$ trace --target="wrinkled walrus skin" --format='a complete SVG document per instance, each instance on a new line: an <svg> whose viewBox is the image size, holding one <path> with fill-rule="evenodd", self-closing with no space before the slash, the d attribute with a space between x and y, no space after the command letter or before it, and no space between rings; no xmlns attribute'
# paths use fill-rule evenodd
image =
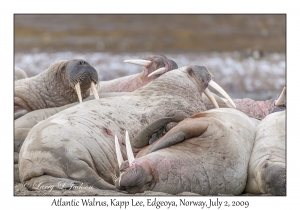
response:
<svg viewBox="0 0 300 210"><path fill-rule="evenodd" d="M130 193L141 193L147 190L175 194L183 192L190 192L205 195L229 194L238 195L242 193L245 187L247 178L247 168L253 146L255 135L255 128L259 121L249 117L243 113L235 109L227 108L220 108L207 111L196 114L180 122L161 138L137 154L131 166L128 167L121 165L121 176L116 182L116 187L121 190L125 190Z"/></svg>
<svg viewBox="0 0 300 210"><path fill-rule="evenodd" d="M282 195L286 195L286 125L286 111L281 111L269 115L262 120L257 127L256 131L256 135L255 142L250 161L249 165L247 186L244 192L255 194L263 194Z"/></svg>
<svg viewBox="0 0 300 210"><path fill-rule="evenodd" d="M35 110L46 108L57 107L72 103L78 101L78 96L74 86L78 83L80 83L81 94L84 99L90 95L89 90L92 82L97 85L98 81L98 76L97 72L90 64L83 60L79 59L74 59L72 60L64 60L56 62L43 72L33 77L23 79L15 81L14 98L14 103L15 113L21 111L25 110L29 112Z"/></svg>
<svg viewBox="0 0 300 210"><path fill-rule="evenodd" d="M241 99L233 99L234 104L236 105L236 109L239 110L247 115L252 118L254 118L260 120L264 119L267 115L271 114L271 113L285 110L287 108L284 106L275 106L274 101L275 103L276 99L272 99L263 101L256 101L252 99L248 98L245 98ZM233 108L233 107L229 102L228 100L218 96L218 95L212 93L214 96L220 108ZM215 108L211 101L205 96L207 95L203 95L203 100L207 109L211 109Z"/></svg>
<svg viewBox="0 0 300 210"><path fill-rule="evenodd" d="M151 61L149 65L144 67L143 71L139 74L131 75L119 78L109 81L103 81L99 82L98 88L98 94L100 98L118 96L127 94L127 92L131 92L147 84L157 78L161 75L155 75L148 77L149 73L150 74L159 68L164 67L167 69L164 73L178 68L177 64L173 61L162 55L151 55L143 59ZM76 103L68 104L63 106L43 109L36 110L29 113L15 120L14 139L14 151L19 152L22 144L31 128L38 123L59 112L79 103L75 102ZM83 100L85 101L94 99L96 98L92 95ZM22 115L24 113L19 113Z"/></svg>
<svg viewBox="0 0 300 210"><path fill-rule="evenodd" d="M19 152L23 142L27 136L29 132L35 125L51 116L60 112L77 104L79 104L79 102L74 102L76 103L69 104L59 107L49 108L37 110L31 112L19 118L14 121L14 152ZM113 97L121 96L129 94L126 92L115 92L113 93L100 93L99 96L100 98ZM90 96L83 100L83 101L94 100L94 96Z"/></svg>
<svg viewBox="0 0 300 210"><path fill-rule="evenodd" d="M61 181L67 182L80 181L87 182L98 188L105 189L115 189L114 184L115 178L119 176L118 165L116 158L114 142L114 135L123 137L126 129L129 133L131 138L135 136L145 126L154 121L163 117L171 117L173 121L180 121L192 115L207 110L200 99L203 91L207 86L212 77L205 67L195 66L188 66L168 72L147 85L125 96L100 99L85 102L67 109L41 122L31 129L21 148L19 159L19 167L20 179L22 183L27 182L27 187L31 189L35 182L49 182L54 185ZM124 145L120 147L125 158L125 147ZM126 140L123 138L118 138L121 143Z"/></svg>

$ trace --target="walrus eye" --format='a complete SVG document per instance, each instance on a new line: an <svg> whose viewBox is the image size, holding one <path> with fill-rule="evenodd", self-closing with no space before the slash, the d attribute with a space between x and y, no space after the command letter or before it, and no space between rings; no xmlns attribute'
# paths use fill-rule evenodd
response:
<svg viewBox="0 0 300 210"><path fill-rule="evenodd" d="M57 72L56 70L55 75L59 77L60 78L65 76L66 67L65 64L62 66L61 67Z"/></svg>
<svg viewBox="0 0 300 210"><path fill-rule="evenodd" d="M190 76L193 76L195 74L192 68L190 67L188 67L187 72Z"/></svg>
<svg viewBox="0 0 300 210"><path fill-rule="evenodd" d="M61 69L61 72L65 72L66 66L64 64Z"/></svg>

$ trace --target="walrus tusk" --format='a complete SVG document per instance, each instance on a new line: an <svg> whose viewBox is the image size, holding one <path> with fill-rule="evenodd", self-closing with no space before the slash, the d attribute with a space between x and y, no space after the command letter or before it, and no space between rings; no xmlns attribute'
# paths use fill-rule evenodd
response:
<svg viewBox="0 0 300 210"><path fill-rule="evenodd" d="M286 87L284 87L278 99L276 100L275 105L278 106L283 106L285 104L286 100Z"/></svg>
<svg viewBox="0 0 300 210"><path fill-rule="evenodd" d="M91 89L94 95L95 99L99 99L99 96L95 85L94 82L91 82Z"/></svg>
<svg viewBox="0 0 300 210"><path fill-rule="evenodd" d="M208 97L215 107L215 108L219 108L218 104L215 99L214 97L208 88L207 87L204 91L204 94Z"/></svg>
<svg viewBox="0 0 300 210"><path fill-rule="evenodd" d="M133 161L135 160L134 157L130 142L127 130L126 132L126 146L127 156L129 164L130 165L132 165Z"/></svg>
<svg viewBox="0 0 300 210"><path fill-rule="evenodd" d="M124 160L123 159L120 148L118 139L116 135L115 136L115 146L117 159L119 167L119 169L121 165ZM119 185L120 187L121 178L123 173L120 172L119 181ZM125 146L127 147L127 145ZM125 149L127 150L127 148ZM127 131L126 132L127 134Z"/></svg>
<svg viewBox="0 0 300 210"><path fill-rule="evenodd" d="M153 75L158 75L159 73L159 75L164 73L166 69L165 67L162 67L156 70L147 76L149 77Z"/></svg>
<svg viewBox="0 0 300 210"><path fill-rule="evenodd" d="M80 87L80 83L78 82L75 86L75 87L80 104L81 103L82 103L81 91Z"/></svg>
<svg viewBox="0 0 300 210"><path fill-rule="evenodd" d="M212 80L207 84L216 90L221 94L230 102L232 106L236 108L236 106L230 97L217 83Z"/></svg>
<svg viewBox="0 0 300 210"><path fill-rule="evenodd" d="M122 156L120 148L118 139L116 135L115 136L115 146L117 158L118 163L119 167L120 167L123 161L124 161Z"/></svg>
<svg viewBox="0 0 300 210"><path fill-rule="evenodd" d="M152 62L148 60L126 60L123 62L127 63L139 65L147 67L145 66L147 66Z"/></svg>

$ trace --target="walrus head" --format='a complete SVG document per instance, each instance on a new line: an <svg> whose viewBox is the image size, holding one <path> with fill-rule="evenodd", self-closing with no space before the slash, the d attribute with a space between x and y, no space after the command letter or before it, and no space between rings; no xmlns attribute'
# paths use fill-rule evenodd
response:
<svg viewBox="0 0 300 210"><path fill-rule="evenodd" d="M82 102L81 91L83 94L91 88L96 98L99 99L95 86L98 82L98 75L96 70L87 62L83 60L79 59L74 59L68 61L63 64L62 69L63 69L65 70L65 74L70 86L76 90L79 101Z"/></svg>
<svg viewBox="0 0 300 210"><path fill-rule="evenodd" d="M144 66L143 76L146 77L143 79L147 79L148 78L152 80L158 77L167 72L178 68L178 66L176 62L170 59L163 55L150 55L140 60L136 59L137 60L126 60L123 62Z"/></svg>
<svg viewBox="0 0 300 210"><path fill-rule="evenodd" d="M163 55L152 55L140 60L126 60L123 62L144 66L144 70L141 79L146 84L171 70L178 69L178 66L176 62L170 59ZM189 67L188 73L192 75L193 74L197 74L198 77L204 76L209 77L209 81L211 79L212 75L205 67L201 67L193 65ZM211 80L208 84L211 87L215 89L225 97L229 102L232 106L236 108L235 104L229 96L218 84ZM204 94L210 99L216 108L219 108L215 98L214 98L209 89L205 87L203 90ZM193 69L197 69L198 68L204 68L205 70L206 71L199 70L201 71L193 71ZM207 75L200 75L204 73L205 71ZM190 79L194 80L192 77ZM181 68L185 68L187 67L183 67Z"/></svg>
<svg viewBox="0 0 300 210"><path fill-rule="evenodd" d="M77 101L82 102L82 100L90 95L89 89L91 88L96 98L99 98L95 86L98 82L98 75L96 70L87 62L81 59L73 59L71 60L67 60L59 61L50 66L48 69L33 77L15 81L14 102L15 119L31 111L46 108L57 107L76 102Z"/></svg>
<svg viewBox="0 0 300 210"><path fill-rule="evenodd" d="M275 163L270 163L266 162L263 166L262 164L262 170L261 174L262 178L263 181L262 186L265 192L274 195L286 195L286 168L284 164Z"/></svg>
<svg viewBox="0 0 300 210"><path fill-rule="evenodd" d="M127 130L126 132L126 148L128 160L124 161L120 150L119 143L117 136L115 136L115 141L116 153L119 166L120 174L119 178L116 179L115 182L116 189L123 191L126 191L130 193L137 193L142 192L146 190L151 190L155 184L154 180L154 176L151 172L151 170L148 164L144 164L140 165L138 163L135 159L132 151L130 142Z"/></svg>

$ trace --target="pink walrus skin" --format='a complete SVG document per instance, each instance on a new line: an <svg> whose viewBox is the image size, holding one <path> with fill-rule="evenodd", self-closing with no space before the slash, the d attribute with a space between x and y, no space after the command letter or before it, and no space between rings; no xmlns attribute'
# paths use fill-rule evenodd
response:
<svg viewBox="0 0 300 210"><path fill-rule="evenodd" d="M144 67L143 71L139 74L131 75L119 78L109 81L101 81L97 88L98 93L100 98L126 95L131 92L147 84L156 79L163 74L167 72L178 68L177 64L172 60L163 55L152 55L147 57L143 60L129 60L125 62L134 64L143 65ZM15 120L14 138L15 142L15 147L14 151L19 152L22 144L27 135L31 128L41 121L46 119L51 116L61 111L78 104L78 102L62 106L53 108L40 109L29 113L19 119ZM96 98L92 95L84 99L84 101L91 100ZM159 70L158 74L150 75L158 70ZM17 157L15 163L19 162Z"/></svg>
<svg viewBox="0 0 300 210"><path fill-rule="evenodd" d="M123 62L144 66L144 70L140 73L123 77L108 81L101 81L98 87L98 93L113 92L131 92L149 83L163 74L174 69L178 68L177 63L172 60L168 59L165 55L150 55L141 60L127 60Z"/></svg>
<svg viewBox="0 0 300 210"><path fill-rule="evenodd" d="M261 120L265 118L268 115L275 112L282 111L286 109L286 88L283 88L283 90L281 94L278 99L273 99L262 101L256 101L252 99L248 98L238 99L232 99L233 103L234 101L235 107L226 99L222 98L215 94L213 94L214 97L219 105L219 107L228 108L235 108L241 111L246 114L250 117L255 118ZM203 100L205 104L207 109L210 109L215 108L211 101L204 95Z"/></svg>
<svg viewBox="0 0 300 210"><path fill-rule="evenodd" d="M134 159L130 152L127 155L129 161L122 162L122 158L118 158L120 169L120 175L116 182L116 188L131 193L141 193L145 191L151 191L162 192L170 194L178 194L184 192L190 192L205 195L210 195L229 194L238 195L242 193L246 185L247 177L247 169L255 137L255 128L260 121L249 117L238 110L231 108L220 108L201 112L183 120L165 134L164 136L148 146L142 148L138 153ZM169 122L167 118L163 118L151 124L142 130L135 138L131 140L131 145L142 145L141 141L150 142L150 138L143 138L145 132L148 137L154 134L159 130L163 129L167 130L167 126ZM126 141L126 147L131 148L130 144ZM136 137L141 135L141 139Z"/></svg>
<svg viewBox="0 0 300 210"><path fill-rule="evenodd" d="M111 97L118 96L123 96L148 84L152 81L156 79L165 73L178 68L177 63L163 55L151 55L142 60L129 60L124 62L140 65L142 65L144 68L142 72L138 74L126 76L109 81L101 81L97 89L97 96L101 98ZM23 143L29 132L36 124L50 117L55 114L71 107L79 103L77 102L58 107L42 109L37 110L27 113L23 116L15 120L14 139L14 162L16 171L15 176L15 181L19 181L18 168L19 156L19 152ZM84 99L84 101L92 100L96 97L92 95ZM20 113L23 115L25 113Z"/></svg>
<svg viewBox="0 0 300 210"><path fill-rule="evenodd" d="M178 122L192 115L206 110L202 100L202 93L212 81L211 75L204 66L187 66L166 73L152 82L126 95L118 97L110 97L97 100L90 100L69 108L54 115L39 123L31 129L21 148L19 158L19 169L20 181L25 184L27 188L34 189L34 183L39 182L55 185L60 181L66 183L65 187L68 188L68 184L82 182L86 182L98 188L105 189L115 189L115 178L119 176L118 168L114 146L114 135L123 136L127 129L132 137L136 136L142 129L158 119L165 117L170 117L174 122ZM126 148L122 147L123 155ZM125 139L120 139L121 144Z"/></svg>

